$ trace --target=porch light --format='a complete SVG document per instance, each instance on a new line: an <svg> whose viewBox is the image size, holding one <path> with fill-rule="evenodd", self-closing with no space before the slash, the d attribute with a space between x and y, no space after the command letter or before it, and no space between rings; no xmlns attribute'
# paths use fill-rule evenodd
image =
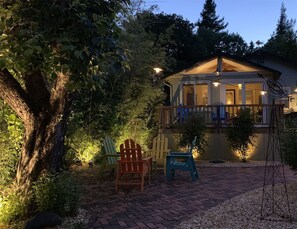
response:
<svg viewBox="0 0 297 229"><path fill-rule="evenodd" d="M293 91L296 92L297 92L297 88Z"/></svg>
<svg viewBox="0 0 297 229"><path fill-rule="evenodd" d="M238 88L241 89L242 89L242 84L238 84Z"/></svg>
<svg viewBox="0 0 297 229"><path fill-rule="evenodd" d="M216 87L218 87L220 84L221 83L217 80L213 82L213 85Z"/></svg>
<svg viewBox="0 0 297 229"><path fill-rule="evenodd" d="M263 90L260 92L262 96L266 95L267 93L268 92Z"/></svg>
<svg viewBox="0 0 297 229"><path fill-rule="evenodd" d="M156 74L158 74L164 70L158 67L156 67L152 69L154 70Z"/></svg>

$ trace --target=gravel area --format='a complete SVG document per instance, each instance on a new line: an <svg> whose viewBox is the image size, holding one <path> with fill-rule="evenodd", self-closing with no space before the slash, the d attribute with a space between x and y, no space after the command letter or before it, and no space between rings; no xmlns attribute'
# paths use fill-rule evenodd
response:
<svg viewBox="0 0 297 229"><path fill-rule="evenodd" d="M277 185L274 190L275 196L275 210L274 212L279 214L272 214L272 199L267 199L269 206L263 209L263 215L268 215L271 217L265 217L264 219L260 219L261 213L263 187L258 189L238 196L214 207L204 212L198 213L189 220L182 223L175 228L181 229L200 228L209 228L213 229L224 228L230 228L234 229L241 228L253 228L258 229L263 228L272 228L274 229L279 228L283 229L285 228L290 229L297 228L297 183L287 185L287 191L289 198L289 205L292 218L292 222L282 218L277 215L290 215L286 202L286 197L283 185ZM267 196L272 197L271 187Z"/></svg>

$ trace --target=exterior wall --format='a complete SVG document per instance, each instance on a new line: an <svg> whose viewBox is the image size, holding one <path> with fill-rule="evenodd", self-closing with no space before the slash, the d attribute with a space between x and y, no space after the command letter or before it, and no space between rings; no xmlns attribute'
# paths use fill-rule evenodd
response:
<svg viewBox="0 0 297 229"><path fill-rule="evenodd" d="M240 161L240 158L232 151L230 146L226 138L226 133L207 133L207 141L208 145L207 145L205 153L199 154L197 159L202 160L219 160L236 161ZM249 155L248 160L265 160L267 150L268 138L268 128L256 134L255 139L255 146L249 150ZM182 151L178 146L178 133L167 132L169 133L164 133L168 139L168 148L172 151ZM278 155L275 156L279 159Z"/></svg>
<svg viewBox="0 0 297 229"><path fill-rule="evenodd" d="M271 68L276 69L282 73L280 77L280 78L283 82L283 86L285 87L289 87L289 93L292 97L293 98L289 103L289 108L296 112L297 112L297 92L293 91L297 88L297 67L292 65L293 64L289 64L283 60L280 59L269 55L261 54L262 55L260 59L259 60L257 56L253 56L249 59L254 62Z"/></svg>

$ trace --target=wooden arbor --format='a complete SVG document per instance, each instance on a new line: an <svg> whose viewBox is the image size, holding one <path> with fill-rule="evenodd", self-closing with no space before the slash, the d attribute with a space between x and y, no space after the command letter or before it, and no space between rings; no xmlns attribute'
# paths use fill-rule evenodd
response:
<svg viewBox="0 0 297 229"><path fill-rule="evenodd" d="M118 165L116 181L116 193L120 186L128 186L133 185L140 186L142 192L144 189L144 181L145 175L149 175L149 184L150 182L150 177L151 169L152 157L142 158L142 151L140 145L135 143L132 139L127 139L124 143L120 145L120 160L118 161Z"/></svg>

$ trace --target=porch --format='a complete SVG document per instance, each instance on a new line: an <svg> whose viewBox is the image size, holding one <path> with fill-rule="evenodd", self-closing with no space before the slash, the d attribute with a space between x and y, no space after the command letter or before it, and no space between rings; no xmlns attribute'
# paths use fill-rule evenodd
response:
<svg viewBox="0 0 297 229"><path fill-rule="evenodd" d="M256 128L268 128L269 126L271 112L274 107L275 109L278 120L283 120L284 110L284 104L278 104L274 105L270 104L253 104L251 105L206 105L184 106L163 106L157 108L158 120L159 127L163 132L167 129L176 129L176 125L186 121L189 117L198 116L202 118L209 129L213 129L219 132L224 128L226 128L232 119L237 116L241 109L250 109Z"/></svg>

